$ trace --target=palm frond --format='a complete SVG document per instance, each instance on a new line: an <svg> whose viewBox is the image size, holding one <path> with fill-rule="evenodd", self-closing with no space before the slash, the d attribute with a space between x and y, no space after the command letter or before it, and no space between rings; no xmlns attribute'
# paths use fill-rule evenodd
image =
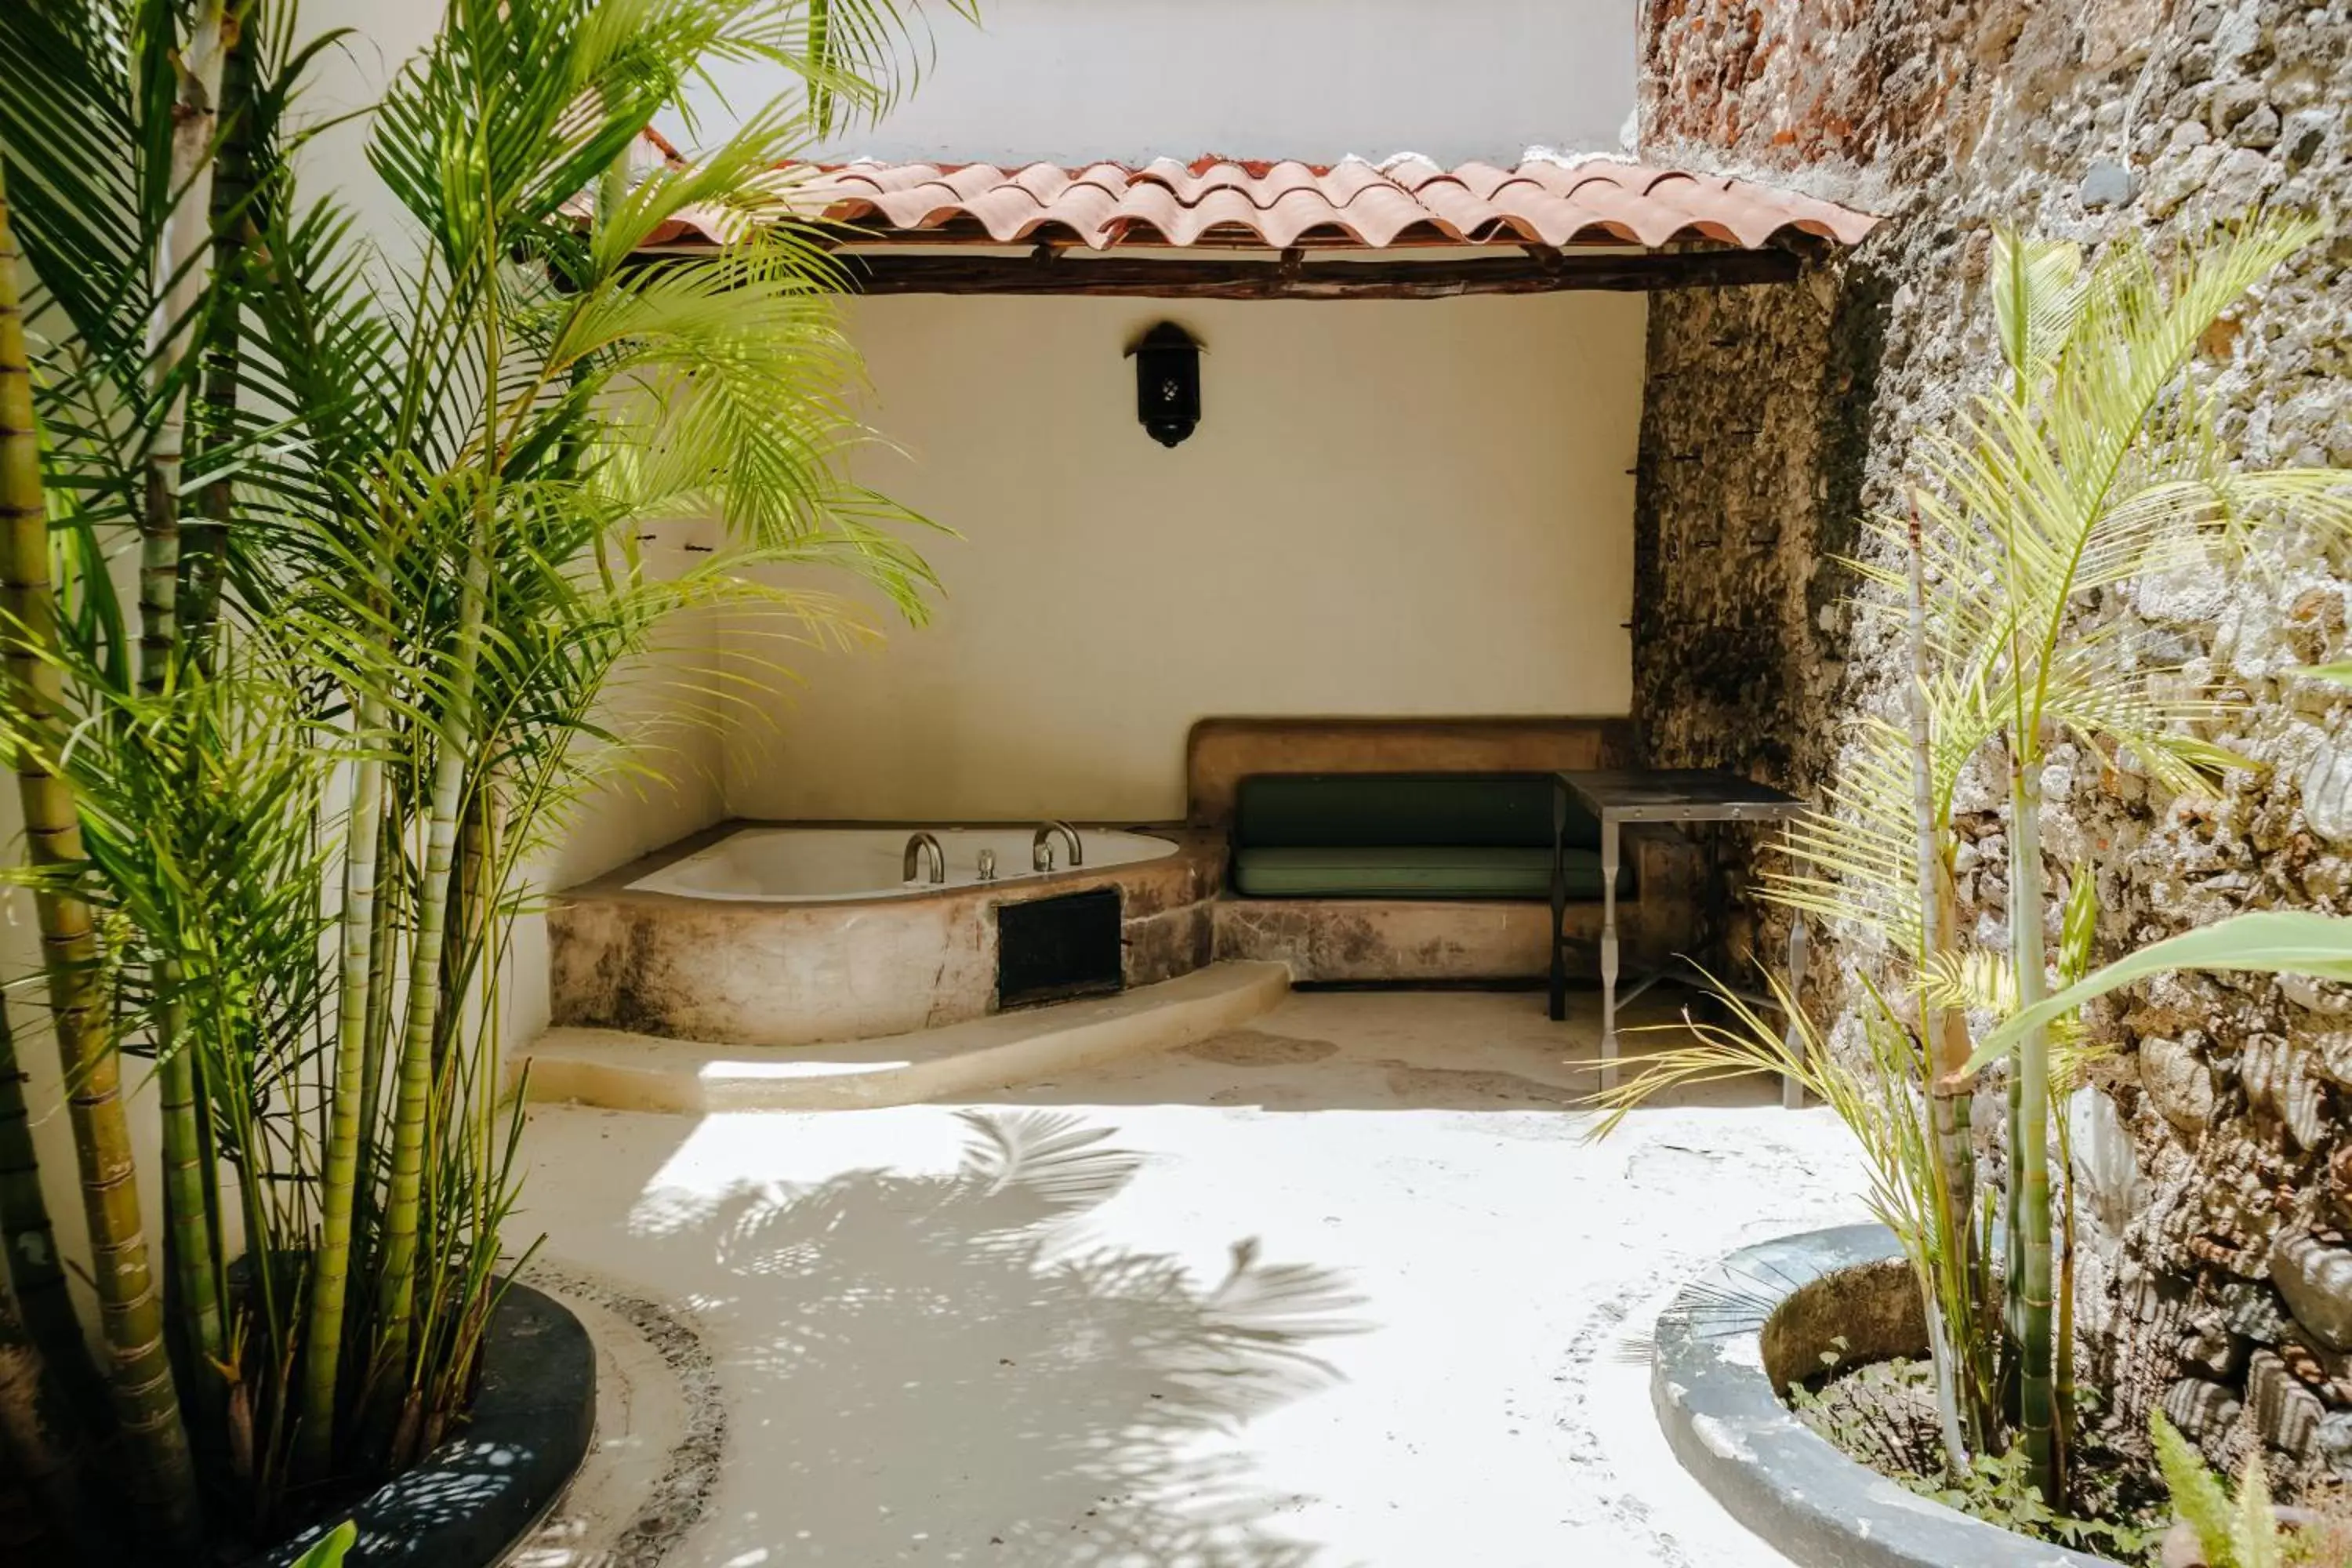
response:
<svg viewBox="0 0 2352 1568"><path fill-rule="evenodd" d="M2081 247L2074 243L2025 235L2005 226L1994 230L1991 251L1990 287L1999 342L2013 374L2030 384L2046 376L2074 330L2087 293Z"/></svg>

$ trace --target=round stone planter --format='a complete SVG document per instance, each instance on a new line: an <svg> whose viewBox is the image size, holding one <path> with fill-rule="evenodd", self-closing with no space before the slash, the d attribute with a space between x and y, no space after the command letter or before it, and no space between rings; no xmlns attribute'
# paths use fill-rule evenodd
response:
<svg viewBox="0 0 2352 1568"><path fill-rule="evenodd" d="M1848 1458L1798 1420L1775 1392L1820 1366L1819 1355L1843 1335L1845 1354L1861 1358L1922 1353L1927 1337L1912 1275L1892 1232L1870 1224L1782 1237L1735 1252L1687 1285L1656 1323L1652 1379L1653 1403L1677 1458L1742 1523L1803 1568L2054 1568L2103 1564L2106 1560L2014 1534L1922 1498Z"/></svg>
<svg viewBox="0 0 2352 1568"><path fill-rule="evenodd" d="M595 1350L587 1331L568 1309L529 1285L509 1283L485 1330L482 1385L472 1414L460 1432L352 1507L248 1563L245 1568L287 1568L325 1531L347 1517L357 1524L357 1542L345 1559L348 1568L486 1568L501 1561L558 1500L588 1451L595 1418Z"/></svg>

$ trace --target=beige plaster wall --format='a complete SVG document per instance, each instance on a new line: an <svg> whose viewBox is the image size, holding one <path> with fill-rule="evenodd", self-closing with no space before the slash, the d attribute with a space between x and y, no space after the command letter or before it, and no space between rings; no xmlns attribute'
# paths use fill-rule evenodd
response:
<svg viewBox="0 0 2352 1568"><path fill-rule="evenodd" d="M1629 706L1633 479L1646 311L1642 296L1570 294L1424 302L1172 303L1118 300L895 297L856 302L850 325L872 371L869 419L900 448L863 465L870 482L961 534L926 543L948 592L930 627L896 630L877 651L799 656L800 686L775 685L728 730L728 806L745 817L1172 819L1183 812L1182 751L1187 727L1204 715L1623 714ZM1184 447L1161 449L1137 425L1128 343L1160 319L1177 319L1205 342L1203 425Z"/></svg>
<svg viewBox="0 0 2352 1568"><path fill-rule="evenodd" d="M712 825L724 816L724 731L716 720L719 683L718 628L709 611L696 608L673 616L646 655L618 670L597 715L599 723L629 743L623 750L601 746L586 755L596 766L598 782L570 809L568 821L531 867L534 886L547 892L574 886ZM545 1026L551 1015L546 918L535 902L515 921L512 952L499 980L508 1045L525 1045ZM675 571L687 560L682 545L713 531L708 525L663 523L646 546L647 563L657 573Z"/></svg>

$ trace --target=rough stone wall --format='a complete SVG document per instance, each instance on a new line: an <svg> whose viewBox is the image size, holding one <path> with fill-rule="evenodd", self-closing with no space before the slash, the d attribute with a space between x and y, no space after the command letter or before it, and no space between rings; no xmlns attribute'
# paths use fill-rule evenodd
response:
<svg viewBox="0 0 2352 1568"><path fill-rule="evenodd" d="M1699 290L1659 300L1650 315L1647 382L1637 469L1633 674L1645 760L1654 765L1719 767L1811 787L1827 772L1835 732L1818 721L1843 678L1847 582L1832 563L1853 551L1882 310L1869 279L1815 266L1797 284ZM1722 861L1706 885L1735 896L1705 910L1706 944L1732 963L1761 950L1753 901L1738 895L1749 860L1743 834L1709 839Z"/></svg>
<svg viewBox="0 0 2352 1568"><path fill-rule="evenodd" d="M1832 658L1835 643L1814 620L1814 584L1830 579L1815 563L1835 552L1825 537L1824 445L1838 403L1830 385L1831 338L1841 279L1817 270L1797 284L1692 291L1654 310L1649 336L1647 385L1637 470L1634 621L1636 705L1649 752L1696 766L1727 763L1788 774L1811 734L1799 721L1799 697L1787 674Z"/></svg>
<svg viewBox="0 0 2352 1568"><path fill-rule="evenodd" d="M2352 462L2352 5L2223 0L1646 0L1642 148L1649 161L1746 172L1889 215L1865 247L1794 289L1661 297L1654 305L1640 510L1645 610L1637 625L1636 680L1653 761L1738 765L1815 791L1832 768L1843 719L1892 707L1897 651L1842 615L1823 546L1914 478L1912 439L1984 384L1996 362L1982 286L1990 226L2003 220L2092 244L2136 229L2164 246L2263 202L2323 213L2333 232L2206 342L2200 370L2225 405L2224 429L2252 466ZM2071 1109L2093 1238L2083 1261L2119 1419L2136 1429L2158 1400L2226 1463L2265 1440L2300 1479L2352 1463L2352 994L2311 982L2183 976L2146 986L2102 1021L2118 1052ZM2179 797L2062 747L2044 779L2053 890L2082 863L2098 877L2105 957L2243 908L2352 910L2352 724L2342 695L2289 673L2296 665L2347 658L2347 552L2340 540L2275 530L2242 566L2132 584L2087 610L2187 685L2245 705L2213 733L2250 761L2210 796ZM1988 775L1964 803L1967 917L1982 941L2001 938L1998 783ZM1834 1018L1875 956L1849 934L1809 1000Z"/></svg>

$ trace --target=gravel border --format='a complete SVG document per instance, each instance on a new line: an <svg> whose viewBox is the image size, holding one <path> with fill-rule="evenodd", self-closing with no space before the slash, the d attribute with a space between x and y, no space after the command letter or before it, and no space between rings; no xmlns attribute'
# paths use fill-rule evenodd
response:
<svg viewBox="0 0 2352 1568"><path fill-rule="evenodd" d="M547 1553L581 1568L656 1568L709 1512L727 1444L728 1418L710 1352L688 1317L622 1283L566 1262L534 1259L529 1276L551 1290L615 1315L642 1338L676 1383L685 1413L684 1427L667 1452L659 1476L612 1538L583 1546L556 1545ZM555 1509L548 1523L561 1526L579 1499ZM519 1562L538 1560L528 1550L518 1553Z"/></svg>

